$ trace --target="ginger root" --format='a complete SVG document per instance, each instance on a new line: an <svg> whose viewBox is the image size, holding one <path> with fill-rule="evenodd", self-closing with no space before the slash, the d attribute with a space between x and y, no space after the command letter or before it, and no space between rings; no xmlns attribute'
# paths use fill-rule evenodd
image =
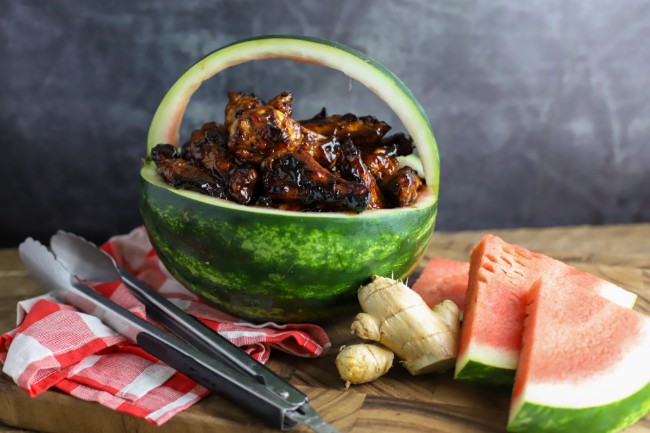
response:
<svg viewBox="0 0 650 433"><path fill-rule="evenodd" d="M393 352L383 347L372 344L355 344L342 347L335 361L337 369L341 378L346 381L346 388L351 384L359 384L368 382L376 379L385 374L392 367L394 356Z"/></svg>
<svg viewBox="0 0 650 433"><path fill-rule="evenodd" d="M352 333L363 339L377 341L391 350L399 357L404 367L413 375L444 371L454 366L457 349L460 324L458 307L451 301L447 300L430 309L418 294L399 281L373 275L371 283L360 288L358 294L360 304L363 312L358 314L351 326Z"/></svg>

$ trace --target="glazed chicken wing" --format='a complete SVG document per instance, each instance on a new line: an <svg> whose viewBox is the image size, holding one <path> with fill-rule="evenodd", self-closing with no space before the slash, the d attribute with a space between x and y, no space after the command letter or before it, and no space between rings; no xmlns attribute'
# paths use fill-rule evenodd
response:
<svg viewBox="0 0 650 433"><path fill-rule="evenodd" d="M329 138L309 130L301 126L302 138L301 148L306 151L315 158L317 162L327 169L332 169L336 163L338 157L340 153L338 149L339 144L337 140L333 138Z"/></svg>
<svg viewBox="0 0 650 433"><path fill-rule="evenodd" d="M378 183L380 187L385 187L387 183L395 174L399 168L399 163L396 157L380 152L363 154L363 162Z"/></svg>
<svg viewBox="0 0 650 433"><path fill-rule="evenodd" d="M395 207L403 207L411 205L417 201L418 191L423 184L421 179L415 170L410 167L406 166L397 171L397 172L388 184L386 191L386 195Z"/></svg>
<svg viewBox="0 0 650 433"><path fill-rule="evenodd" d="M367 208L369 197L368 189L362 184L339 178L320 166L312 156L306 151L300 149L291 153L287 152L277 156L270 157L263 165L263 185L268 196L273 200L294 204L301 204L303 209L330 210L361 212Z"/></svg>
<svg viewBox="0 0 650 433"><path fill-rule="evenodd" d="M281 93L272 99L268 101L267 105L268 105L284 113L286 116L291 117L292 115L292 105L293 97L291 93L286 91Z"/></svg>
<svg viewBox="0 0 650 433"><path fill-rule="evenodd" d="M185 157L197 162L203 167L207 168L216 176L221 179L226 188L230 198L234 201L241 204L250 204L253 199L254 190L257 180L257 172L252 165L238 162L227 149L229 138L228 131L225 126L212 122L206 124L199 130L193 131L189 142L184 145L183 152Z"/></svg>
<svg viewBox="0 0 650 433"><path fill-rule="evenodd" d="M300 122L303 127L322 135L335 138L342 142L349 138L356 146L361 147L375 146L379 144L384 136L391 128L388 124L371 116L358 117L349 113L344 115L318 116Z"/></svg>
<svg viewBox="0 0 650 433"><path fill-rule="evenodd" d="M179 157L177 152L175 146L168 144L160 144L153 148L151 152L152 158L156 164L158 174L168 183L174 187L178 188L191 190L205 193L209 195L221 198L227 198L223 184L206 170L200 167L195 166L191 162Z"/></svg>
<svg viewBox="0 0 650 433"><path fill-rule="evenodd" d="M236 92L229 92L228 95L229 101L226 106L225 111L225 124L228 129L244 111L260 107L264 105L262 101L253 94L249 95Z"/></svg>
<svg viewBox="0 0 650 433"><path fill-rule="evenodd" d="M345 140L339 147L341 155L337 164L337 169L343 178L354 181L360 182L368 188L369 194L369 198L368 209L380 209L385 207L383 195L377 183L375 178L371 172L366 166L362 159L361 152L350 140Z"/></svg>
<svg viewBox="0 0 650 433"><path fill-rule="evenodd" d="M214 122L205 123L200 129L191 131L190 140L183 145L182 150L182 157L186 159L193 159L200 162L204 159L206 149L213 147L217 147L223 149L227 149L229 134L225 125L218 124Z"/></svg>
<svg viewBox="0 0 650 433"><path fill-rule="evenodd" d="M228 145L229 150L240 160L255 164L259 164L271 153L293 152L300 147L302 140L302 135L299 123L287 116L281 111L267 105L243 111L230 127L230 137Z"/></svg>
<svg viewBox="0 0 650 433"><path fill-rule="evenodd" d="M403 156L412 154L414 150L414 146L412 138L402 133L398 133L383 137L379 146L368 150L372 151L373 153L382 154L389 156Z"/></svg>

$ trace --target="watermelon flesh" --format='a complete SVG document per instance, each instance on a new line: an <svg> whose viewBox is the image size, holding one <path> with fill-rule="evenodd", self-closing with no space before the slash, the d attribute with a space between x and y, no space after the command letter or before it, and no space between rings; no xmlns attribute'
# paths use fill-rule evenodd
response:
<svg viewBox="0 0 650 433"><path fill-rule="evenodd" d="M420 276L413 285L412 289L418 293L427 304L431 308L445 300L451 300L457 305L461 313L464 309L465 297L468 283L469 263L442 258L432 258L427 264Z"/></svg>
<svg viewBox="0 0 650 433"><path fill-rule="evenodd" d="M633 307L636 295L590 274L580 272L561 262L544 255L532 252L520 246L509 244L495 235L486 235L472 251L468 284L455 373L455 378L471 383L501 386L512 386L520 352L528 291L534 282L542 276L570 270L576 279L585 287L626 307Z"/></svg>
<svg viewBox="0 0 650 433"><path fill-rule="evenodd" d="M567 267L549 275L545 275L534 283L528 294L527 316L524 325L522 345L513 391L508 430L512 432L614 432L622 430L642 418L650 409L650 318L638 312L623 307L600 296L586 284L583 274Z"/></svg>

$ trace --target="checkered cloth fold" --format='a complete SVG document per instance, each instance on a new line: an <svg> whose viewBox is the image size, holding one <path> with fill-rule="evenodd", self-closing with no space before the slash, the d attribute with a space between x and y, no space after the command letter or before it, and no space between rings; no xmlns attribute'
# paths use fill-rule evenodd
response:
<svg viewBox="0 0 650 433"><path fill-rule="evenodd" d="M94 401L118 411L141 417L158 426L210 393L205 388L145 352L139 347L115 332L93 316L81 313L71 306L59 303L48 294L18 303L17 328L0 336L0 360L3 364L3 371L31 396L35 396L53 387L84 400ZM259 361L266 363L273 347L299 357L318 357L330 348L330 341L322 328L308 324L292 324L280 325L273 323L254 324L243 321L205 304L173 278L163 266L152 248L144 228L140 227L128 234L111 238L102 248L128 270L188 313L219 333ZM145 308L120 281L93 285L95 290L143 318L147 319Z"/></svg>

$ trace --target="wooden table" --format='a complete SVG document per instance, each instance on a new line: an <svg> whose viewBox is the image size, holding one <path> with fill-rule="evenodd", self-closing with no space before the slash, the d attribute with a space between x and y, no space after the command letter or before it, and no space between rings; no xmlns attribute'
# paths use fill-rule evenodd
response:
<svg viewBox="0 0 650 433"><path fill-rule="evenodd" d="M339 346L352 341L348 328L351 316L326 328L334 345L328 354L316 360L297 359L274 351L269 366L309 395L313 406L329 421L342 431L359 433L368 432L505 432L509 399L508 393L476 388L452 381L451 373L414 378L400 368L394 368L380 380L346 390L335 369L334 360ZM85 402L54 391L49 391L34 399L30 398L5 377L0 377L0 433L33 431L52 432L170 432L186 431L199 432L229 431L248 432L271 431L219 396L210 396L158 428L138 419L111 411L95 403ZM491 230L506 240L549 255L607 279L640 295L635 308L650 314L650 224L591 227L587 226L541 229ZM0 250L0 333L14 327L16 301L41 294L41 290L27 274L19 260L15 250ZM435 233L426 257L435 256L466 260L472 247L480 238L483 232ZM650 433L650 416L626 430L630 433ZM303 427L296 431L310 431Z"/></svg>

